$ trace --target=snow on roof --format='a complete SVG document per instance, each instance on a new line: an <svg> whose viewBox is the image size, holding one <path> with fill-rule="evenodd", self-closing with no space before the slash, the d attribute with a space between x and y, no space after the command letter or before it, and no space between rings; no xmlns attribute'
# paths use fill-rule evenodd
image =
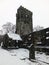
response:
<svg viewBox="0 0 49 65"><path fill-rule="evenodd" d="M14 40L22 40L20 36L20 35L13 33L8 33L8 36Z"/></svg>

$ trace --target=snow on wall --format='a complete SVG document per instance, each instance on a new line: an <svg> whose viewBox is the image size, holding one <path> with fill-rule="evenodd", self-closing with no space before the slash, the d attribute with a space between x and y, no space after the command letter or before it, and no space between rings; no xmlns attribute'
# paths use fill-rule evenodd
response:
<svg viewBox="0 0 49 65"><path fill-rule="evenodd" d="M46 39L49 39L49 37L46 37Z"/></svg>

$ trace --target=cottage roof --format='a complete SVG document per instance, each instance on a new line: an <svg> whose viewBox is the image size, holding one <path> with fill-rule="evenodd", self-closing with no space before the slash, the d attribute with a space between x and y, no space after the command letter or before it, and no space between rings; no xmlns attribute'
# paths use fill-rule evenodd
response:
<svg viewBox="0 0 49 65"><path fill-rule="evenodd" d="M14 40L22 40L20 36L20 35L13 33L8 33L9 38L12 38Z"/></svg>

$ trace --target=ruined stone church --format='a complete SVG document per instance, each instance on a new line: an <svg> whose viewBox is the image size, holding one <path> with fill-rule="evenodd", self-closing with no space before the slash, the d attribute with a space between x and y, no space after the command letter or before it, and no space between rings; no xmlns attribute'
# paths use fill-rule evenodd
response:
<svg viewBox="0 0 49 65"><path fill-rule="evenodd" d="M32 20L32 12L25 8L21 6L17 9L16 20L16 33L20 35L25 35L31 33L33 31Z"/></svg>

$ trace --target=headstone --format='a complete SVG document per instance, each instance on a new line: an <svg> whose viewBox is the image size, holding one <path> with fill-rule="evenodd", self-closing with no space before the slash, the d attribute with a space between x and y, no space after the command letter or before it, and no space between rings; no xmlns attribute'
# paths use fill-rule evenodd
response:
<svg viewBox="0 0 49 65"><path fill-rule="evenodd" d="M29 49L29 59L32 60L30 59L35 59L35 49L33 44L32 43Z"/></svg>

